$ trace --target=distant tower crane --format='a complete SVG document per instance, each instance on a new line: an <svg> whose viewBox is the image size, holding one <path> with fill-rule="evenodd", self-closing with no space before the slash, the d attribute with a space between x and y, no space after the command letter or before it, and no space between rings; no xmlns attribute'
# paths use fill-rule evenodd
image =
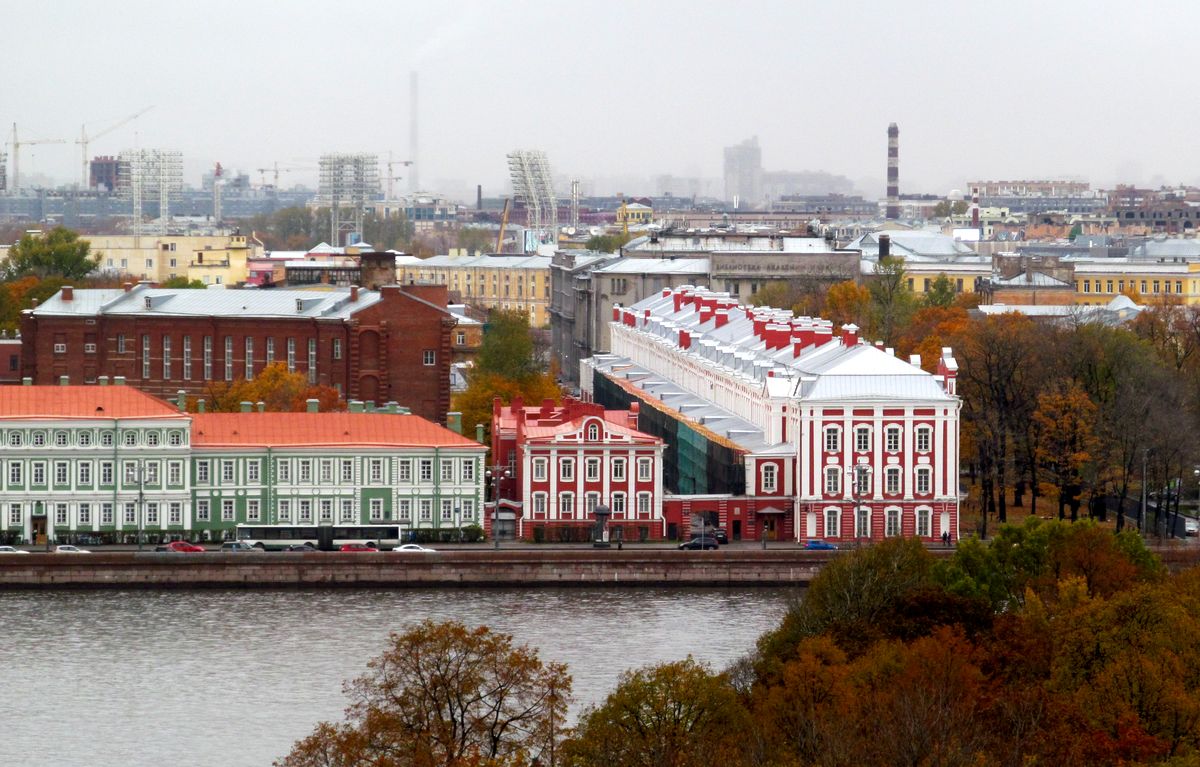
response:
<svg viewBox="0 0 1200 767"><path fill-rule="evenodd" d="M18 137L17 125L14 121L11 145L12 149L12 165L13 173L12 190L20 190L19 164L20 152L21 146L35 145L40 144L63 144L68 142L64 139L39 139L20 141Z"/></svg>
<svg viewBox="0 0 1200 767"><path fill-rule="evenodd" d="M312 167L287 167L281 168L278 162L274 162L272 167L264 168L256 168L255 171L260 173L260 185L265 186L265 172L273 172L273 185L277 191L279 187L279 174L297 171L314 171L319 169Z"/></svg>
<svg viewBox="0 0 1200 767"><path fill-rule="evenodd" d="M389 159L387 163L387 198L389 201L394 199L394 182L402 177L394 175L393 167L396 165L407 166L413 166L414 160L393 160L389 151Z"/></svg>
<svg viewBox="0 0 1200 767"><path fill-rule="evenodd" d="M86 125L81 125L81 137L75 143L81 147L82 165L81 188L87 188L89 184L89 143L100 138L125 125L149 111L153 106L153 104L121 120L100 132L91 136L86 133Z"/></svg>

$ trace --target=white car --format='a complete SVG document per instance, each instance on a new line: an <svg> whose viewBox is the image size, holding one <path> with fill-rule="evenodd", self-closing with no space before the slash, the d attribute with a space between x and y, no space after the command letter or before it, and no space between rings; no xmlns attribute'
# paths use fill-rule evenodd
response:
<svg viewBox="0 0 1200 767"><path fill-rule="evenodd" d="M91 552L87 550L81 549L73 545L59 545L54 548L54 553L59 554L90 554Z"/></svg>
<svg viewBox="0 0 1200 767"><path fill-rule="evenodd" d="M408 543L394 548L392 551L396 553L437 553L435 549L424 547L418 544L412 543Z"/></svg>
<svg viewBox="0 0 1200 767"><path fill-rule="evenodd" d="M1200 520L1189 518L1185 518L1185 535L1190 537L1200 535Z"/></svg>
<svg viewBox="0 0 1200 767"><path fill-rule="evenodd" d="M6 545L2 545L0 548L0 555L7 554L27 554L30 552L23 550L14 548L14 547Z"/></svg>

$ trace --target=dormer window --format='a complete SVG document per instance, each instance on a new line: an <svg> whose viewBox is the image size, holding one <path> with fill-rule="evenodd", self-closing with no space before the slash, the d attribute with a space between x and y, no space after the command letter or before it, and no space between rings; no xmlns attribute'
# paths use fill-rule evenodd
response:
<svg viewBox="0 0 1200 767"><path fill-rule="evenodd" d="M588 424L586 432L586 439L589 441L599 441L599 426L595 422Z"/></svg>

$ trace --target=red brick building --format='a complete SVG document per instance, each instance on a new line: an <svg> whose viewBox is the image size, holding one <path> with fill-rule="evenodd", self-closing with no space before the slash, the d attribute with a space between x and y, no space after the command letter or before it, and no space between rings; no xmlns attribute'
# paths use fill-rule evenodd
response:
<svg viewBox="0 0 1200 767"><path fill-rule="evenodd" d="M638 410L606 410L599 405L567 399L561 406L547 400L540 406L525 407L519 397L507 408L495 399L492 426L492 456L499 465L508 467L513 477L500 481L500 522L518 537L532 540L589 540L598 504L611 509L610 528L613 536L628 540L662 539L666 531L662 509L663 487L662 459L664 441L636 430ZM486 522L489 533L492 522L490 513Z"/></svg>
<svg viewBox="0 0 1200 767"><path fill-rule="evenodd" d="M377 291L355 288L328 290L193 290L154 288L142 284L115 289L62 290L45 303L22 314L22 374L37 384L57 384L64 375L72 383L92 383L102 376L123 376L129 384L157 396L172 397L180 390L202 397L209 382L251 378L272 362L285 362L291 370L307 373L310 382L336 388L344 397L383 405L392 400L435 422L443 424L448 408L452 334L456 319L447 309L447 288L435 285L385 285Z"/></svg>

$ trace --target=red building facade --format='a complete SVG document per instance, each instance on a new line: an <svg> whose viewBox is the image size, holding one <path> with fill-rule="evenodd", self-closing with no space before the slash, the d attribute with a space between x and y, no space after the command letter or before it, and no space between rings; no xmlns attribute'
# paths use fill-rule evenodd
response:
<svg viewBox="0 0 1200 767"><path fill-rule="evenodd" d="M611 511L609 527L613 537L625 540L657 540L667 534L663 511L662 440L637 431L637 410L607 410L597 405L568 399L560 406L548 400L539 406L525 407L518 397L509 407L495 399L492 426L492 454L498 465L508 468L512 478L500 481L500 519L512 522L512 532L518 537L533 540L588 540L594 525L596 507L602 505Z"/></svg>
<svg viewBox="0 0 1200 767"><path fill-rule="evenodd" d="M64 375L72 383L92 383L102 376L123 376L129 384L156 396L172 397L180 390L202 397L209 382L251 378L272 362L285 362L291 370L307 373L311 383L335 387L345 398L384 404L392 400L429 419L442 424L449 406L449 369L454 318L446 308L447 288L434 285L388 285L375 292L356 288L329 291L179 290L155 288L143 284L112 290L74 290L67 286L41 306L22 314L22 373L36 384L58 383Z"/></svg>

